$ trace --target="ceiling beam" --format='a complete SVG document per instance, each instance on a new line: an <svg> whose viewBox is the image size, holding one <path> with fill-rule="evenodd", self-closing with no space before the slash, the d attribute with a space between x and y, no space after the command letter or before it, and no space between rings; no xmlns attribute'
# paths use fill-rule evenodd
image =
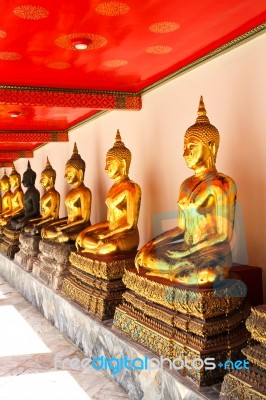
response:
<svg viewBox="0 0 266 400"><path fill-rule="evenodd" d="M3 130L5 131L0 131L0 143L23 143L32 142L36 143L55 142L68 142L69 138L68 137L68 131L52 131L48 132L44 131L9 131Z"/></svg>
<svg viewBox="0 0 266 400"><path fill-rule="evenodd" d="M0 104L5 105L13 105L36 106L86 108L106 110L117 109L140 110L142 106L141 94L137 94L121 92L95 91L68 89L34 88L24 87L5 86L1 85L0 88Z"/></svg>
<svg viewBox="0 0 266 400"><path fill-rule="evenodd" d="M20 158L33 158L33 151L21 151L11 150L13 151L5 150L7 151L4 150L0 151L0 159L4 160L8 162L8 160L12 161L17 159Z"/></svg>

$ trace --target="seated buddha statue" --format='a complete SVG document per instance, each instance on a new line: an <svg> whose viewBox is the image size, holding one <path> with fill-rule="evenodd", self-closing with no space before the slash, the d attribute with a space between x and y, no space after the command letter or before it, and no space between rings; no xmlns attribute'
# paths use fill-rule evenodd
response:
<svg viewBox="0 0 266 400"><path fill-rule="evenodd" d="M70 243L76 240L76 238L79 232L90 224L91 202L91 190L84 185L85 162L84 162L79 154L76 143L75 142L73 153L70 159L66 164L65 171L65 178L68 183L74 187L66 194L65 203L67 210L67 217L62 218L47 225L41 230L41 235L43 239L46 239L61 243Z"/></svg>
<svg viewBox="0 0 266 400"><path fill-rule="evenodd" d="M6 173L6 170L4 170L4 174L0 181L0 185L1 189L4 193L3 197L2 198L2 210L0 213L0 218L2 218L4 214L11 212L12 208L12 193L10 189L10 182L9 178Z"/></svg>
<svg viewBox="0 0 266 400"><path fill-rule="evenodd" d="M107 193L106 201L107 209L107 220L88 227L79 234L76 240L76 246L78 251L91 253L95 255L108 255L129 253L137 250L139 242L139 235L137 225L138 220L141 196L141 191L139 186L128 178L128 174L131 161L131 152L125 146L121 139L119 131L117 131L115 143L113 147L107 152L105 170L110 178L114 180L114 184Z"/></svg>
<svg viewBox="0 0 266 400"><path fill-rule="evenodd" d="M8 227L15 230L19 230L24 227L31 218L40 216L40 194L35 185L36 177L36 173L32 169L29 161L28 160L27 170L24 172L22 182L23 186L27 188L23 198L23 208L18 212L12 216L8 224Z"/></svg>
<svg viewBox="0 0 266 400"><path fill-rule="evenodd" d="M60 199L60 195L55 189L56 171L52 167L47 157L46 168L42 171L41 176L40 182L45 190L45 194L41 197L40 202L41 217L30 219L27 224L24 228L24 232L32 234L37 234L47 224L54 220L58 219L59 215Z"/></svg>
<svg viewBox="0 0 266 400"><path fill-rule="evenodd" d="M141 267L147 276L155 276L167 279L182 285L213 286L213 282L218 282L224 278L232 262L230 245L233 229L236 194L236 186L232 179L216 170L216 158L219 145L219 132L209 121L202 98L201 96L196 123L187 129L184 140L184 152L183 156L188 167L192 169L194 173L181 184L178 202L178 218L176 227L159 235L143 246L138 253L135 260L135 265L138 271Z"/></svg>
<svg viewBox="0 0 266 400"><path fill-rule="evenodd" d="M21 175L17 172L15 167L13 163L12 168L12 170L10 174L9 179L10 185L13 190L13 192L11 198L11 209L0 216L0 226L6 226L10 219L14 216L20 215L24 207L23 201L24 195L24 193L21 187Z"/></svg>

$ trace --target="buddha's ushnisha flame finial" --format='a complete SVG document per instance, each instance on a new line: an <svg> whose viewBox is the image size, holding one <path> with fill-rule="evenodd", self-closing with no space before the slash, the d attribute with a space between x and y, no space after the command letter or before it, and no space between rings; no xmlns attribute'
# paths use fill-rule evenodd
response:
<svg viewBox="0 0 266 400"><path fill-rule="evenodd" d="M117 142L121 142L122 141L119 129L117 129L117 131L115 141Z"/></svg>
<svg viewBox="0 0 266 400"><path fill-rule="evenodd" d="M73 153L70 159L67 161L66 166L71 166L77 170L82 170L84 173L85 169L85 163L82 159L79 153L78 154L78 150L76 142L74 144Z"/></svg>
<svg viewBox="0 0 266 400"><path fill-rule="evenodd" d="M121 138L121 135L119 129L117 129L115 140L115 142L113 147L125 147L125 146Z"/></svg>
<svg viewBox="0 0 266 400"><path fill-rule="evenodd" d="M46 162L45 170L52 169L52 167L48 158L48 156Z"/></svg>
<svg viewBox="0 0 266 400"><path fill-rule="evenodd" d="M12 163L12 167L11 174L13 173L17 173L14 163Z"/></svg>
<svg viewBox="0 0 266 400"><path fill-rule="evenodd" d="M4 175L7 175L6 171L6 167L4 170Z"/></svg>
<svg viewBox="0 0 266 400"><path fill-rule="evenodd" d="M78 150L76 142L75 141L73 151L73 155L77 155L78 154Z"/></svg>
<svg viewBox="0 0 266 400"><path fill-rule="evenodd" d="M29 160L28 159L27 168L27 169L31 169L31 165Z"/></svg>
<svg viewBox="0 0 266 400"><path fill-rule="evenodd" d="M203 98L203 96L201 96L200 99L198 111L198 116L196 120L196 123L205 123L210 124L210 122L207 116L207 114L204 103Z"/></svg>
<svg viewBox="0 0 266 400"><path fill-rule="evenodd" d="M49 161L48 157L47 157L45 169L42 171L46 176L51 177L55 179L56 175L56 172L52 167Z"/></svg>

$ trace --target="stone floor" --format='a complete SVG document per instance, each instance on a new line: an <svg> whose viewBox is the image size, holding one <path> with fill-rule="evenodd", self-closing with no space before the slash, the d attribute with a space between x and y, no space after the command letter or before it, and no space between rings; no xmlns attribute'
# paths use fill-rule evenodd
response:
<svg viewBox="0 0 266 400"><path fill-rule="evenodd" d="M0 400L7 400L97 400L121 400L130 398L103 372L94 370L91 365L84 364L82 369L79 361L85 360L86 356L73 344L69 341L27 301L0 277ZM62 359L77 359L71 369L67 360L62 366Z"/></svg>

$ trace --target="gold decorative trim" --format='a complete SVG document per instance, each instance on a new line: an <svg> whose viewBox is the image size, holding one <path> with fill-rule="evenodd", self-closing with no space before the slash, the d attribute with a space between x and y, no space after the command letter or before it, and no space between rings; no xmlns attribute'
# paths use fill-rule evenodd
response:
<svg viewBox="0 0 266 400"><path fill-rule="evenodd" d="M153 46L146 48L146 52L150 54L161 55L167 54L171 52L173 50L172 47L164 45L155 45L157 46Z"/></svg>
<svg viewBox="0 0 266 400"><path fill-rule="evenodd" d="M128 63L128 61L127 60L119 59L121 60L117 59L113 59L115 60L108 60L104 62L103 63L104 66L108 68L116 68L127 65Z"/></svg>
<svg viewBox="0 0 266 400"><path fill-rule="evenodd" d="M95 11L99 14L106 16L110 16L113 17L121 15L128 13L130 9L129 5L123 2L111 1L107 1L109 2L104 2L100 3L95 7Z"/></svg>
<svg viewBox="0 0 266 400"><path fill-rule="evenodd" d="M38 20L47 18L49 14L49 11L43 7L34 5L21 5L23 6L18 6L14 8L13 13L18 17L23 19L34 20Z"/></svg>
<svg viewBox="0 0 266 400"><path fill-rule="evenodd" d="M222 384L219 400L234 400L236 399L241 400L266 400L266 390L265 377L257 372L251 370L245 371L239 371L234 371L226 375Z"/></svg>
<svg viewBox="0 0 266 400"><path fill-rule="evenodd" d="M7 61L17 61L22 59L22 55L18 53L9 51L3 51L5 52L0 52L0 60Z"/></svg>
<svg viewBox="0 0 266 400"><path fill-rule="evenodd" d="M266 348L260 345L254 345L256 346L247 347L243 349L242 348L242 353L246 356L249 361L265 370L266 372Z"/></svg>
<svg viewBox="0 0 266 400"><path fill-rule="evenodd" d="M69 299L75 302L84 308L85 310L90 312L102 320L113 318L114 313L117 306L121 303L122 299L122 292L106 293L92 287L82 285L72 276L68 276L63 280L62 291Z"/></svg>
<svg viewBox="0 0 266 400"><path fill-rule="evenodd" d="M241 345L239 338L242 337L242 345L245 340L245 333L241 329L238 334L233 334L230 339L230 343L216 343L216 348L210 347L203 349L192 347L194 345L193 341L197 339L196 335L188 335L185 341L180 341L181 336L172 336L170 331L168 332L160 322L149 319L142 321L137 320L136 316L128 314L123 308L123 306L118 306L115 312L113 324L119 331L126 335L139 344L143 345L157 355L173 360L177 358L193 360L200 357L203 360L209 357L214 357L217 363L224 362L228 359L233 359L238 358ZM212 385L214 381L221 380L226 372L224 369L216 368L213 370L209 371L202 368L198 370L194 368L188 369L184 368L179 371L182 375L188 375L199 385ZM204 345L204 340L200 343ZM159 328L162 331L158 332Z"/></svg>
<svg viewBox="0 0 266 400"><path fill-rule="evenodd" d="M145 298L140 298L137 294L127 291L123 295L124 302L123 303L123 307L140 312L143 317L153 318L158 320L171 327L195 334L202 337L213 336L232 329L240 324L244 320L247 318L250 312L250 306L246 303L240 308L231 314L222 316L218 319L201 320L190 315L187 315L172 311L157 305L149 301Z"/></svg>
<svg viewBox="0 0 266 400"><path fill-rule="evenodd" d="M134 264L135 255L130 257L117 259L118 258L113 257L113 260L105 260L103 256L102 260L100 257L96 259L91 257L91 255L83 255L73 252L71 252L69 259L70 263L79 270L83 271L91 275L102 279L109 280L113 280L122 278L124 271L125 267L132 267Z"/></svg>
<svg viewBox="0 0 266 400"><path fill-rule="evenodd" d="M78 282L85 287L89 286L102 292L107 292L124 291L125 287L121 279L119 279L111 281L104 280L91 275L79 270L74 267L70 266L72 267L69 267L69 273L73 279L77 282Z"/></svg>
<svg viewBox="0 0 266 400"><path fill-rule="evenodd" d="M266 308L264 309L260 309L259 307L256 307L252 308L251 313L249 317L246 322L246 326L249 331L250 331L252 338L258 341L264 345L266 345Z"/></svg>
<svg viewBox="0 0 266 400"><path fill-rule="evenodd" d="M71 41L73 39L78 38L82 38L89 39L88 48L83 51L94 50L100 48L104 46L108 43L107 39L102 36L96 34L88 33L74 33L68 35L62 36L56 39L55 41L56 45L62 48L69 50L76 50Z"/></svg>
<svg viewBox="0 0 266 400"><path fill-rule="evenodd" d="M12 90L17 91L15 90L24 91L45 92L71 93L82 94L87 94L106 95L127 96L131 96L139 98L141 98L141 95L137 93L132 92L128 92L101 90L80 89L68 88L41 87L29 86L28 86L6 85L0 85L0 90Z"/></svg>
<svg viewBox="0 0 266 400"><path fill-rule="evenodd" d="M135 292L139 295L155 303L166 307L171 310L177 311L184 314L192 315L202 319L214 317L230 313L242 304L243 297L240 297L242 292L242 287L238 281L232 282L228 287L216 289L184 289L177 285L172 286L157 282L149 277L149 279L140 275L135 271L126 269L123 277L123 281L127 288Z"/></svg>
<svg viewBox="0 0 266 400"><path fill-rule="evenodd" d="M177 30L180 26L179 24L175 22L166 21L162 21L153 24L149 26L149 30L154 33L158 33L161 34L173 32Z"/></svg>

